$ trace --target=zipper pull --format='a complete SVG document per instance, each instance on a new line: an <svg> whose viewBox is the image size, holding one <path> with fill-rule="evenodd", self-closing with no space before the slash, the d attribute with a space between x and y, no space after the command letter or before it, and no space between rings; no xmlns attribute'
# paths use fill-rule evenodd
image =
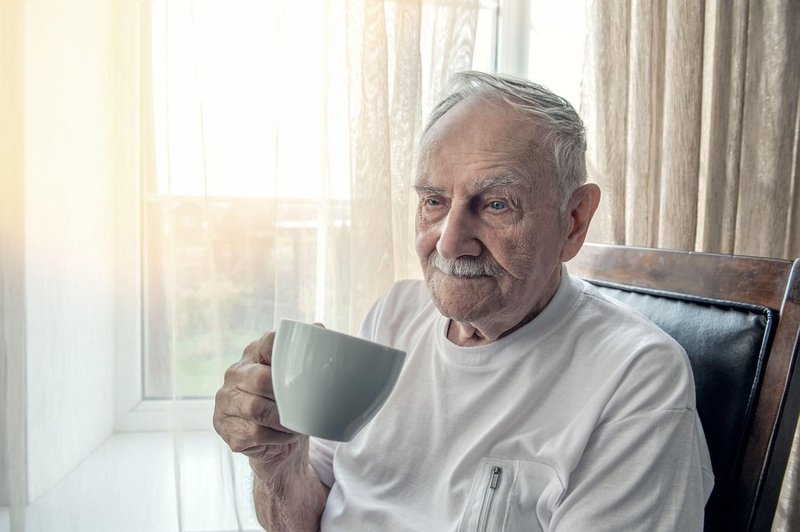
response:
<svg viewBox="0 0 800 532"><path fill-rule="evenodd" d="M502 472L502 468L498 466L492 466L489 487L491 489L496 489L500 476Z"/></svg>

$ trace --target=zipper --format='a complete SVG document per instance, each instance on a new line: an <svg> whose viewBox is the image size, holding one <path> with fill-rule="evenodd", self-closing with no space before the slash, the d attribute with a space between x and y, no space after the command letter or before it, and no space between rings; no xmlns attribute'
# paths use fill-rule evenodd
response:
<svg viewBox="0 0 800 532"><path fill-rule="evenodd" d="M489 516L491 512L493 499L502 473L502 468L498 466L491 466L489 479L485 489L478 520L477 532L486 532L488 524Z"/></svg>

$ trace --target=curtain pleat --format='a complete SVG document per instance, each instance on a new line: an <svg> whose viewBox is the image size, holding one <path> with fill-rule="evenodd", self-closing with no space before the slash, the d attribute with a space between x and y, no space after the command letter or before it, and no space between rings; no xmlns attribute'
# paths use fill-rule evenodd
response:
<svg viewBox="0 0 800 532"><path fill-rule="evenodd" d="M698 200L698 227L695 248L700 251L713 251L733 254L739 183L740 149L742 133L741 125L744 93L747 17L747 0L714 0L706 3L705 32L703 54L702 120Z"/></svg>
<svg viewBox="0 0 800 532"><path fill-rule="evenodd" d="M683 2L668 2L666 12L664 75L665 86L663 99L660 103L660 114L663 118L663 128L661 134L659 209L656 214L659 221L657 243L658 247L685 249L693 247L697 220L697 187L699 160L700 114L700 100L697 96L702 93L702 56L696 52L702 49L703 35L703 19L702 4L691 0ZM631 21L632 25L639 22Z"/></svg>
<svg viewBox="0 0 800 532"><path fill-rule="evenodd" d="M631 244L646 246L655 245L650 236L657 231L658 217L653 215L657 197L659 169L654 163L657 159L652 155L660 149L657 134L660 129L660 114L653 112L661 85L659 71L654 68L653 53L660 49L657 40L662 38L653 22L660 17L661 3L639 0L631 2L631 18L642 22L631 26L629 38L630 48L627 82L626 122L624 198L625 235Z"/></svg>
<svg viewBox="0 0 800 532"><path fill-rule="evenodd" d="M421 1L396 2L393 6L393 24L389 32L393 36L389 44L394 53L388 69L391 84L390 133L392 219L394 270L396 278L415 277L419 268L414 250L414 221L416 202L413 202L412 177L415 171L417 148L422 121L422 95L421 34L423 18L423 7Z"/></svg>
<svg viewBox="0 0 800 532"><path fill-rule="evenodd" d="M350 145L352 166L351 179L351 245L354 250L367 244L371 253L359 254L359 259L352 262L351 275L351 292L352 296L351 323L355 326L365 314L371 304L394 279L394 243L392 227L392 196L389 103L388 48L384 2L352 0L348 2L348 66L351 134Z"/></svg>
<svg viewBox="0 0 800 532"><path fill-rule="evenodd" d="M786 249L786 240L789 220L800 220L792 211L791 184L792 172L797 146L797 137L794 133L798 106L798 89L800 82L800 7L795 0L763 2L754 1L749 4L748 20L745 95L742 125L741 162L739 188L739 208L737 212L735 250L737 254L764 256L800 256L800 249Z"/></svg>
<svg viewBox="0 0 800 532"><path fill-rule="evenodd" d="M584 62L583 87L581 99L581 113L584 117L588 139L592 139L587 148L587 164L589 176L602 188L602 208L595 214L588 239L607 239L614 242L625 242L625 217L613 215L625 212L625 174L627 150L621 149L626 138L626 113L607 111L611 109L627 109L628 63L628 36L629 4L625 2L609 2L594 0L587 4L587 35L586 58ZM613 49L618 53L607 53Z"/></svg>

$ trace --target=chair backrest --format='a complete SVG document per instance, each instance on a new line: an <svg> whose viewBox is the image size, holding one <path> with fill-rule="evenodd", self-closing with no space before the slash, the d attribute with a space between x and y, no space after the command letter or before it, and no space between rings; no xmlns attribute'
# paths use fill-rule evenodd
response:
<svg viewBox="0 0 800 532"><path fill-rule="evenodd" d="M687 351L695 377L698 412L705 430L715 476L715 486L706 508L706 531L751 531L770 530L800 410L800 376L792 380L800 342L800 259L793 261L595 244L586 244L576 258L566 264L570 272L593 283L603 292L620 300L644 314L676 339Z"/></svg>

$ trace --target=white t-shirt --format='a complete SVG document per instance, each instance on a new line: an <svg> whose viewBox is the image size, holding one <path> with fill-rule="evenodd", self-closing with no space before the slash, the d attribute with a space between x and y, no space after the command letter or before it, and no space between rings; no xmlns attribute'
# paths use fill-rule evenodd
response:
<svg viewBox="0 0 800 532"><path fill-rule="evenodd" d="M569 276L564 268L560 288L546 309L528 324L487 346L459 347L445 338L449 320L438 312L423 281L400 281L375 304L361 330L362 337L408 351L406 361L395 389L376 417L351 442L339 444L312 439L311 463L323 482L332 487L322 519L322 531L395 530L446 531L466 530L515 531L702 531L704 506L713 486L710 458L696 408L693 379L686 353L674 340L642 316L598 293L590 284Z"/></svg>

